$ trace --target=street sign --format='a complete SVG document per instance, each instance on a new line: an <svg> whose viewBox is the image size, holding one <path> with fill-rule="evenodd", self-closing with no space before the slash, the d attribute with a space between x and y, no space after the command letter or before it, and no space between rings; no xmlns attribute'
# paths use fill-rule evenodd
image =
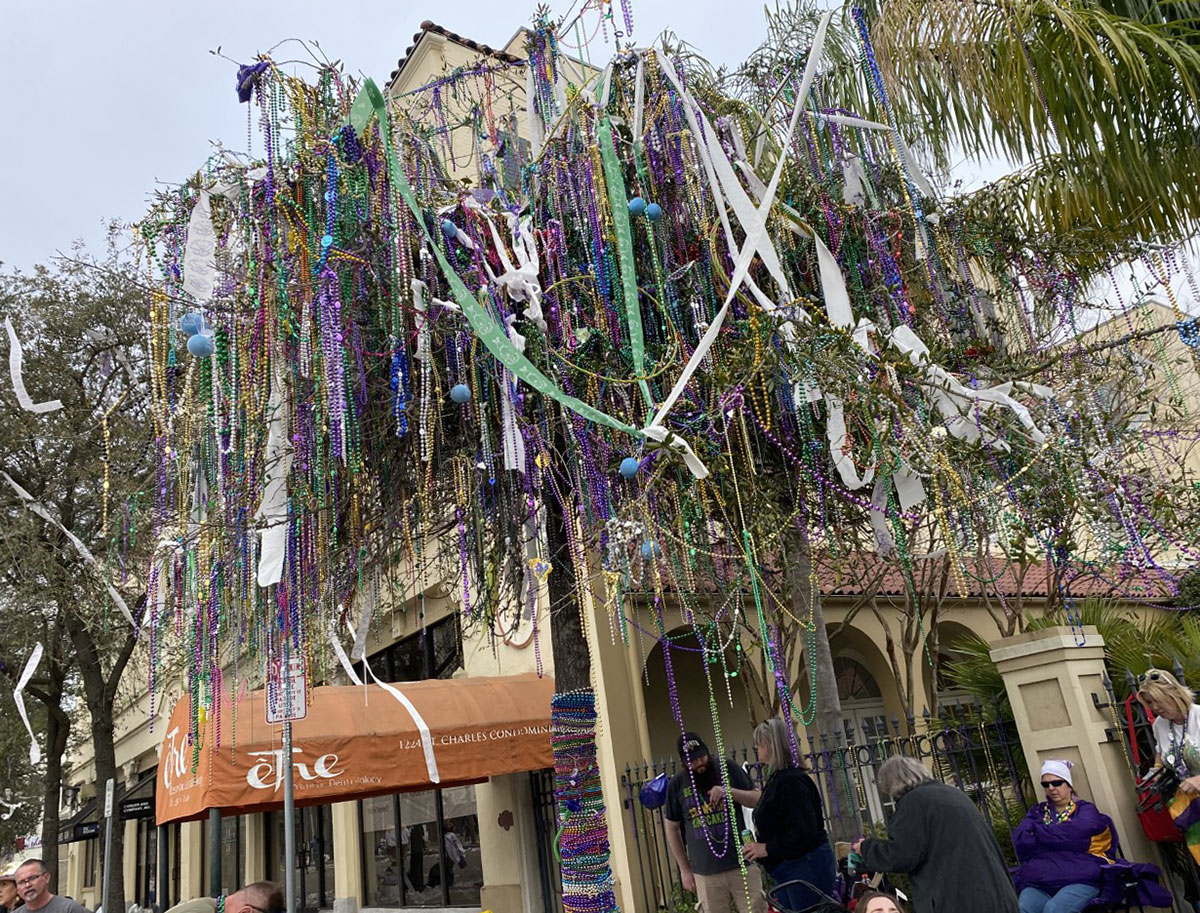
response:
<svg viewBox="0 0 1200 913"><path fill-rule="evenodd" d="M304 719L307 715L307 684L302 657L295 655L290 655L285 663L280 659L273 659L267 681L266 723L273 724Z"/></svg>
<svg viewBox="0 0 1200 913"><path fill-rule="evenodd" d="M105 794L104 815L105 818L111 818L113 811L115 783L113 778L109 778L106 782Z"/></svg>

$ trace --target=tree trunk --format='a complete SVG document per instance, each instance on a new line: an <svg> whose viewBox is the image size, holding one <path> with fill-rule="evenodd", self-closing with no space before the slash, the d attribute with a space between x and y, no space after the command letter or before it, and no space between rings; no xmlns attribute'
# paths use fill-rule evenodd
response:
<svg viewBox="0 0 1200 913"><path fill-rule="evenodd" d="M566 507L552 496L546 498L547 542L552 568L547 579L550 603L550 631L555 673L555 690L560 693L591 688L591 663L589 651L582 625L574 587L573 560L570 551L565 514Z"/></svg>
<svg viewBox="0 0 1200 913"><path fill-rule="evenodd" d="M794 613L802 619L808 613L815 628L815 657L811 660L816 688L816 708L814 722L816 729L815 747L821 755L817 766L822 788L831 807L831 836L836 840L849 840L861 835L860 812L857 795L856 774L847 752L840 700L824 616L820 588L812 586L812 566L811 545L801 529L790 548L791 598Z"/></svg>
<svg viewBox="0 0 1200 913"><path fill-rule="evenodd" d="M42 808L42 819L40 855L51 875L57 890L61 891L64 887L58 884L59 837L63 756L66 750L70 729L70 719L62 712L60 707L51 707L47 701L46 764Z"/></svg>
<svg viewBox="0 0 1200 913"><path fill-rule="evenodd" d="M69 624L69 633L77 655L86 704L89 710L97 794L102 797L108 780L118 781L119 772L115 756L114 707L117 687L136 643L136 637L131 633L114 657L112 667L107 677L101 663L98 646L81 619L72 618ZM107 913L119 913L126 909L124 878L124 827L115 821L112 830L110 880L108 896L100 899ZM101 884L105 863L104 842L101 838L99 859Z"/></svg>

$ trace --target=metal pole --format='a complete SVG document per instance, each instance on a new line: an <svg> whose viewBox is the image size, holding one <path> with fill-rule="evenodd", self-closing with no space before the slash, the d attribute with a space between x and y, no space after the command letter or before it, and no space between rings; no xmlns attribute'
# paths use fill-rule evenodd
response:
<svg viewBox="0 0 1200 913"><path fill-rule="evenodd" d="M168 829L166 825L158 825L157 830L156 850L157 854L157 888L155 904L159 909L165 911L171 906L169 895L170 877L170 853Z"/></svg>
<svg viewBox="0 0 1200 913"><path fill-rule="evenodd" d="M293 767L292 725L290 720L283 723L283 755L284 777L284 869L283 873L287 913L297 913L295 875L295 860L296 856L295 837L295 817Z"/></svg>
<svg viewBox="0 0 1200 913"><path fill-rule="evenodd" d="M106 781L105 806L105 816L106 818L101 903L106 913L111 913L111 907L109 903L109 891L110 887L113 816L114 780L111 778Z"/></svg>
<svg viewBox="0 0 1200 913"><path fill-rule="evenodd" d="M219 808L210 808L208 822L208 850L210 862L209 896L215 898L223 894L223 883L221 865L221 812Z"/></svg>

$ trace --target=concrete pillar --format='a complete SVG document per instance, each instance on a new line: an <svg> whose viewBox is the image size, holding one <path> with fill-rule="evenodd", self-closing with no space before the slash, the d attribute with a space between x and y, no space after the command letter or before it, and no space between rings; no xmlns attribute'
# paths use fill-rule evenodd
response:
<svg viewBox="0 0 1200 913"><path fill-rule="evenodd" d="M137 895L137 859L139 850L137 820L130 820L123 822L118 819L114 821L114 827L122 826L124 830L123 845L124 849L123 866L123 876L127 903L131 903Z"/></svg>
<svg viewBox="0 0 1200 913"><path fill-rule="evenodd" d="M1044 760L1065 759L1074 762L1073 776L1076 792L1113 818L1125 856L1135 861L1156 861L1158 857L1144 835L1135 812L1136 796L1120 743L1108 740L1105 730L1112 727L1111 718L1093 704L1092 694L1107 699L1102 683L1104 643L1094 626L1080 628L1054 627L996 641L991 650L1011 702L1021 745L1035 783Z"/></svg>
<svg viewBox="0 0 1200 913"><path fill-rule="evenodd" d="M180 881L178 902L204 896L204 839L203 829L200 822L192 821L181 824L180 849Z"/></svg>
<svg viewBox="0 0 1200 913"><path fill-rule="evenodd" d="M499 913L537 913L542 907L541 883L538 861L532 792L528 773L496 777L475 787L484 885L481 890L481 908ZM552 884L551 889L556 892L561 891L561 884Z"/></svg>
<svg viewBox="0 0 1200 913"><path fill-rule="evenodd" d="M67 854L67 884L58 887L58 893L75 898L80 898L83 893L83 866L84 854L82 850L83 843L78 841L60 846L60 853Z"/></svg>
<svg viewBox="0 0 1200 913"><path fill-rule="evenodd" d="M357 800L331 804L334 870L334 900L353 899L356 909L360 909L365 903L362 887L363 881L361 842L361 830Z"/></svg>
<svg viewBox="0 0 1200 913"><path fill-rule="evenodd" d="M260 813L246 815L244 819L244 861L245 883L250 884L266 879L266 869L265 848L266 842L265 829L266 815Z"/></svg>

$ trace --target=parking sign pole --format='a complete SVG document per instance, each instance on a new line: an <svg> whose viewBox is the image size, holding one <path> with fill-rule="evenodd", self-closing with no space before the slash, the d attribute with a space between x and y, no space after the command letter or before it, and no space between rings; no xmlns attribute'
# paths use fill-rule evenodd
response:
<svg viewBox="0 0 1200 913"><path fill-rule="evenodd" d="M285 857L285 869L284 873L287 913L297 913L296 898L295 870L296 866L294 786L292 755L292 724L289 719L283 725L284 784L285 792L284 801Z"/></svg>

